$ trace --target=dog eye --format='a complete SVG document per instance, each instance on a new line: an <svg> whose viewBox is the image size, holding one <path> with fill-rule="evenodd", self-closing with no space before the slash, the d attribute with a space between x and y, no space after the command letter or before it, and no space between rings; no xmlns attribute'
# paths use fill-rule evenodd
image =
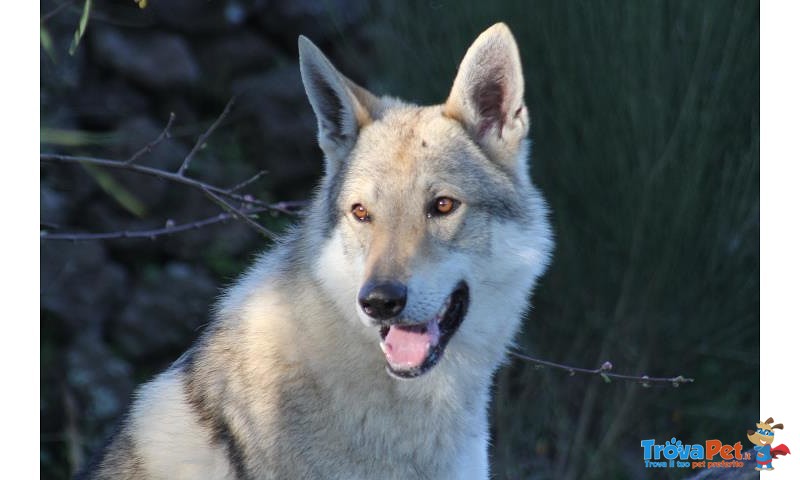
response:
<svg viewBox="0 0 800 480"><path fill-rule="evenodd" d="M366 208L361 204L355 204L352 208L352 213L355 218L360 222L368 222L372 220Z"/></svg>
<svg viewBox="0 0 800 480"><path fill-rule="evenodd" d="M447 215L451 213L457 209L460 204L459 201L449 197L437 197L434 201L429 210L428 215L429 218L433 216L442 216Z"/></svg>

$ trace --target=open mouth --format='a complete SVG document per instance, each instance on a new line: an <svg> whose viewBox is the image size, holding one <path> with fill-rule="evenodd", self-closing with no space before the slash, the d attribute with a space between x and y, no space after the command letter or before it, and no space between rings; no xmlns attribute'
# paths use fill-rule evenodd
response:
<svg viewBox="0 0 800 480"><path fill-rule="evenodd" d="M400 378L415 378L425 373L438 363L442 356L448 342L458 329L466 314L469 301L469 289L465 282L461 281L447 298L436 315L425 324L383 326L380 331L381 339L380 345L387 359L387 370L390 374Z"/></svg>

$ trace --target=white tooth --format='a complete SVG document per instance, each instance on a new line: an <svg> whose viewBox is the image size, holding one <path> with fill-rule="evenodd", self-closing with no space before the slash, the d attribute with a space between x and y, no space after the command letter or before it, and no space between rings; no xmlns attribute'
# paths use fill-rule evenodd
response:
<svg viewBox="0 0 800 480"><path fill-rule="evenodd" d="M380 347L384 354L387 354L387 348L385 342L382 341L378 344L380 344Z"/></svg>

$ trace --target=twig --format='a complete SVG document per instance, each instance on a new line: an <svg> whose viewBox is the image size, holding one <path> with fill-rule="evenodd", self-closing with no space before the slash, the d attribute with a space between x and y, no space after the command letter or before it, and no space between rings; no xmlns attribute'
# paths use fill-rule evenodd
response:
<svg viewBox="0 0 800 480"><path fill-rule="evenodd" d="M170 131L175 119L174 113L170 113L166 126L156 138L135 153L126 161L81 156L63 155L51 153L40 154L40 162L92 165L105 168L125 170L166 180L198 189L229 213L179 225L168 225L160 229L95 233L56 232L40 231L40 238L50 240L100 240L124 238L153 238L157 236L177 233L210 225L235 217L245 222L263 235L274 239L276 235L252 220L251 215L266 211L294 215L307 205L308 201L284 201L271 204L248 195L237 193L263 176L266 172L262 171L227 190L184 175L192 159L228 115L235 101L235 97L228 102L220 115L198 139L191 151L186 155L177 171L172 172L135 163L155 148L159 144L170 137ZM245 205L244 210L231 205L226 199Z"/></svg>
<svg viewBox="0 0 800 480"><path fill-rule="evenodd" d="M238 209L224 200L224 199L209 190L204 190L207 196L221 207L233 215L246 223L264 236L273 240L277 238L276 234L265 228L250 218L248 214Z"/></svg>
<svg viewBox="0 0 800 480"><path fill-rule="evenodd" d="M184 159L176 174L179 176L183 176L195 154L200 150L210 136L218 127L224 119L229 113L236 98L234 95L227 103L223 111L207 130L199 136L197 141L192 149Z"/></svg>
<svg viewBox="0 0 800 480"><path fill-rule="evenodd" d="M281 202L282 209L248 195L241 195L219 187L185 176L151 167L135 164L131 164L121 161L81 156L74 156L46 153L39 156L41 161L53 163L86 164L107 168L125 170L155 177L178 183L203 191L210 191L220 196L249 205L266 208L281 213L297 214L296 210L305 206L308 202Z"/></svg>
<svg viewBox="0 0 800 480"><path fill-rule="evenodd" d="M170 137L170 129L175 119L175 114L171 112L167 123L165 127L158 137L149 143L144 147L132 155L125 163L127 164L131 164L135 162L143 156L152 152L155 147L166 139Z"/></svg>
<svg viewBox="0 0 800 480"><path fill-rule="evenodd" d="M293 201L282 201L270 204L268 204L268 209L273 212L286 214L287 215L299 215L303 209L307 207L310 202L307 200L295 200ZM246 198L250 196L245 195Z"/></svg>
<svg viewBox="0 0 800 480"><path fill-rule="evenodd" d="M236 218L232 213L227 213L223 212L214 216L200 220L181 224L172 224L168 221L167 225L161 228L148 230L111 232L101 233L81 233L40 231L40 238L47 240L61 240L74 241L97 240L148 238L153 239L159 236L170 235L204 227ZM258 213L266 211L266 208L256 208L241 212L247 215Z"/></svg>
<svg viewBox="0 0 800 480"><path fill-rule="evenodd" d="M233 193L244 188L257 180L261 177L267 174L267 170L261 170L250 178L228 189L229 192Z"/></svg>
<svg viewBox="0 0 800 480"><path fill-rule="evenodd" d="M693 378L688 378L681 375L674 377L652 377L645 375L638 376L609 373L614 366L608 361L604 362L600 368L594 369L590 369L574 367L532 357L516 351L511 350L510 355L534 364L564 370L573 375L577 373L600 376L609 384L612 378L627 381L632 381L640 384L644 387L649 387L656 383L670 383L676 388L683 384L695 382Z"/></svg>

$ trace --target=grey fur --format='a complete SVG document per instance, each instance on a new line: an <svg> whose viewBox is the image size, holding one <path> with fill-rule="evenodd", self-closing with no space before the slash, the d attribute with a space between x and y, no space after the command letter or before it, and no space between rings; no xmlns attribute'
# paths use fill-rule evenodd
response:
<svg viewBox="0 0 800 480"><path fill-rule="evenodd" d="M138 453L132 436L127 431L115 435L103 449L97 464L89 465L87 471L78 474L77 479L88 478L100 480L136 480L145 478L142 458Z"/></svg>
<svg viewBox="0 0 800 480"><path fill-rule="evenodd" d="M527 171L527 111L523 105L521 68L514 40L506 26L499 23L482 34L468 51L447 103L427 108L373 96L343 77L308 39L300 39L301 69L311 104L319 120L319 141L326 157L326 175L304 220L247 271L217 305L214 322L187 354L137 393L128 420L90 478L177 478L256 479L313 478L337 479L488 478L488 408L491 376L502 361L527 308L529 292L546 267L552 247L544 200L530 182ZM356 304L358 286L377 274L408 285L408 301L402 313L402 323L428 323L461 282L470 286L469 310L436 366L418 378L403 381L389 375L378 329ZM430 204L444 195L460 202L447 216L430 216ZM354 204L364 204L372 214L372 222L357 222L350 212ZM495 55L508 60L486 71L475 66ZM489 99L498 105L474 105ZM498 67L504 83L497 88Z"/></svg>

